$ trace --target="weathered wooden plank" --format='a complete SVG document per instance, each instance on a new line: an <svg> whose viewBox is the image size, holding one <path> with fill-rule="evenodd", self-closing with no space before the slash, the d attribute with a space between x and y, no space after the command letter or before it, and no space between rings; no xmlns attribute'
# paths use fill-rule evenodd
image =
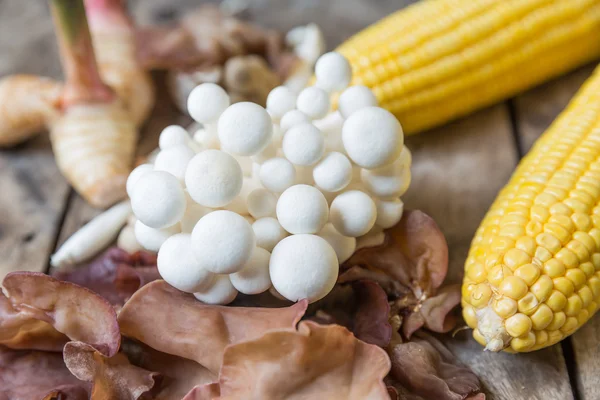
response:
<svg viewBox="0 0 600 400"><path fill-rule="evenodd" d="M42 271L46 269L49 254L53 246L69 191L68 185L58 171L50 148L48 136L44 134L19 147L0 151L0 280L9 272L16 270ZM56 47L53 38L51 22L46 2L29 2L7 1L0 3L0 77L15 73L28 73L60 78L60 70Z"/></svg>
<svg viewBox="0 0 600 400"><path fill-rule="evenodd" d="M590 76L594 66L586 66L558 80L551 82L533 90L515 99L515 107L524 150L528 150L536 139L540 136L556 117L565 107L584 81ZM595 316L569 339L573 346L576 365L570 366L572 374L576 374L575 379L580 397L585 400L594 400L600 398L600 378L597 373L600 369L600 338L598 334L600 330L600 316Z"/></svg>
<svg viewBox="0 0 600 400"><path fill-rule="evenodd" d="M413 180L405 201L407 208L418 208L430 214L440 226L446 236L450 250L449 282L460 282L463 275L463 267L473 235L488 208L496 197L498 191L507 181L518 160L506 105L499 105L474 114L467 118L428 133L408 138L406 143L413 152ZM456 337L445 341L450 350L479 376L491 399L573 399L564 360L559 346L529 354L513 354L484 352L481 346L474 341L469 332L459 332Z"/></svg>

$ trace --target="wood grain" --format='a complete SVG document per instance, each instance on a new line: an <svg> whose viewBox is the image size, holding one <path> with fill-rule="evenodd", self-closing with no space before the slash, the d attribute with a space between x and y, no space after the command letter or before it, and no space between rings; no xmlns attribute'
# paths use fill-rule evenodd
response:
<svg viewBox="0 0 600 400"><path fill-rule="evenodd" d="M446 236L450 248L449 282L461 282L463 274L463 268L472 237L480 222L499 191L508 180L517 162L517 157L507 107L503 105L498 105L431 132L409 138L406 143L413 152L413 180L405 201L407 208L418 208L426 212L434 218ZM481 346L473 340L470 331L459 332L454 339L445 338L445 343L453 353L479 376L490 399L573 399L565 363L560 350L557 346L530 354L513 354L484 352Z"/></svg>
<svg viewBox="0 0 600 400"><path fill-rule="evenodd" d="M514 104L524 149L528 150L536 139L540 136L565 107L584 81L590 76L595 66L591 65L582 68L560 79L547 83L516 98ZM595 400L600 398L600 378L597 373L600 369L600 338L598 334L600 330L600 316L596 315L568 339L572 343L576 365L572 365L572 372L575 376L578 392L582 400Z"/></svg>
<svg viewBox="0 0 600 400"><path fill-rule="evenodd" d="M0 280L9 272L17 270L43 271L47 268L49 254L52 249L61 220L69 190L68 184L60 174L54 160L47 135L43 134L14 149L0 151ZM0 3L0 77L18 72L43 75L56 78L60 78L60 69L48 10L45 2L28 2L6 1Z"/></svg>

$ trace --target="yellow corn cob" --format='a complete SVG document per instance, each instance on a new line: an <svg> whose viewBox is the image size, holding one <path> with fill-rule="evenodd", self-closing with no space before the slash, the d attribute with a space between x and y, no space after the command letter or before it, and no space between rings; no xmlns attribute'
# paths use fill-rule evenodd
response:
<svg viewBox="0 0 600 400"><path fill-rule="evenodd" d="M600 1L593 0L425 0L389 16L351 38L336 50L348 58L353 68L354 77L353 84L361 84L371 87L381 104L398 117L406 133L411 134L436 126L508 97L585 63L600 56Z"/></svg>
<svg viewBox="0 0 600 400"><path fill-rule="evenodd" d="M522 161L506 187L502 190L477 231L466 262L463 286L463 315L476 340L491 350L497 351L507 346L513 351L519 352L535 350L554 344L572 333L589 319L596 311L600 302L600 66L563 112Z"/></svg>

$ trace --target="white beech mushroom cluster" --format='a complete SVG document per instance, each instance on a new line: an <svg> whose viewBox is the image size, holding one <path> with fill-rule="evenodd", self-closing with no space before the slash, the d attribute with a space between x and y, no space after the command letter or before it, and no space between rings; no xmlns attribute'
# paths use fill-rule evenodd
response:
<svg viewBox="0 0 600 400"><path fill-rule="evenodd" d="M292 301L307 298L311 303L325 296L334 287L340 265L360 247L381 243L384 229L394 226L402 216L403 204L400 198L409 187L411 156L404 144L402 128L394 116L378 106L374 94L365 86L349 86L352 71L346 59L333 51L322 56L315 65L316 84L297 93L285 87L277 87L268 96L266 109L249 102L232 104L222 87L208 83L197 86L188 97L188 112L203 127L191 137L182 127L166 127L160 137L160 150L153 164L141 165L132 172L127 183L133 211L137 219L134 230L138 242L147 249L158 252L158 270L169 284L207 303L228 304L239 293L256 294L269 290ZM338 98L338 111L332 111L332 98Z"/></svg>

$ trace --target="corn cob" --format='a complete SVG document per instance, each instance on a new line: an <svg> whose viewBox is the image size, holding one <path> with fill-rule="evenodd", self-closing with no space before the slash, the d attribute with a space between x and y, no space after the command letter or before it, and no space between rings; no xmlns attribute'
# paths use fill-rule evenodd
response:
<svg viewBox="0 0 600 400"><path fill-rule="evenodd" d="M488 349L497 351L507 346L509 350L519 352L535 350L554 344L572 333L586 322L596 311L600 302L600 66L559 117L537 142L518 167L507 186L502 190L477 231L465 267L465 276L462 289L463 315L468 325L474 329L473 336Z"/></svg>
<svg viewBox="0 0 600 400"><path fill-rule="evenodd" d="M371 87L382 106L396 115L407 134L416 133L441 124L508 97L583 64L600 56L600 2L595 0L425 0L389 16L351 38L336 50L348 58L353 67L354 83Z"/></svg>

